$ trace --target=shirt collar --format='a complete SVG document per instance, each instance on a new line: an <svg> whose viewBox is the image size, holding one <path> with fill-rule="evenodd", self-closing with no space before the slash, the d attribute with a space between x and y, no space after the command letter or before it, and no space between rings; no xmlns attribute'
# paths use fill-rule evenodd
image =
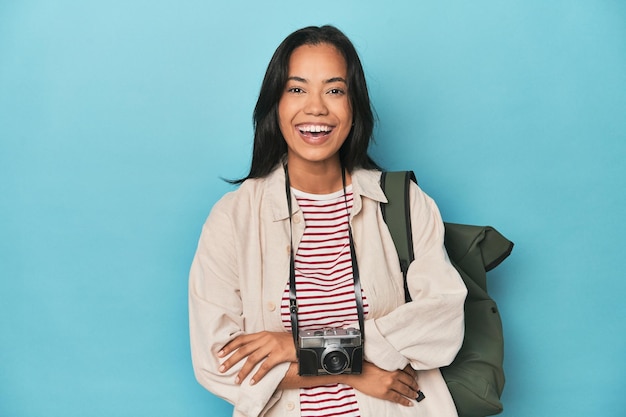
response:
<svg viewBox="0 0 626 417"><path fill-rule="evenodd" d="M352 215L356 215L361 210L362 204L362 198L368 198L379 203L387 203L388 201L380 186L380 181L381 171L373 170L356 169L351 174L354 199ZM265 192L271 204L274 221L286 220L289 216L286 195L284 166L280 164L267 176ZM294 197L293 202L293 209L294 213L300 210Z"/></svg>

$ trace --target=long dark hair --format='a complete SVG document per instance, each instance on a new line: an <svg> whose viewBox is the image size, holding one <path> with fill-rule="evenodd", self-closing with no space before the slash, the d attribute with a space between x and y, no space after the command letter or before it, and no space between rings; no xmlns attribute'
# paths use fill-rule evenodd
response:
<svg viewBox="0 0 626 417"><path fill-rule="evenodd" d="M250 172L246 177L232 182L240 183L249 178L262 178L269 174L276 166L287 152L287 146L279 127L278 104L281 98L287 81L290 57L295 49L304 45L317 45L325 43L332 45L343 55L347 65L347 75L348 93L353 115L353 126L346 140L339 151L342 164L350 173L354 168L380 169L368 154L368 147L372 137L374 125L374 115L370 101L364 73L360 59L351 41L339 30L332 26L326 25L321 27L311 26L300 29L287 36L276 50L267 68L253 115L255 134Z"/></svg>

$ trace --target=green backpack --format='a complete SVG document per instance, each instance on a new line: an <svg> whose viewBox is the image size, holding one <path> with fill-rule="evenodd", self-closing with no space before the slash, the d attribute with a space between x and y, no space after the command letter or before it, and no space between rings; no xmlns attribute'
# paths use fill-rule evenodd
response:
<svg viewBox="0 0 626 417"><path fill-rule="evenodd" d="M468 294L465 303L465 334L463 344L454 361L448 366L440 369L448 386L460 417L482 417L500 413L503 409L500 399L504 385L503 357L504 345L501 319L496 304L487 292L486 272L494 268L511 253L514 244L491 227L475 226L445 223L445 244L450 260L461 276L468 290ZM414 258L411 231L411 225L409 201L409 187L411 181L417 182L412 171L382 172L381 185L388 199L388 204L381 204L382 212L391 234L399 256L401 268L405 278L405 297L410 301L406 283L406 275L410 263Z"/></svg>

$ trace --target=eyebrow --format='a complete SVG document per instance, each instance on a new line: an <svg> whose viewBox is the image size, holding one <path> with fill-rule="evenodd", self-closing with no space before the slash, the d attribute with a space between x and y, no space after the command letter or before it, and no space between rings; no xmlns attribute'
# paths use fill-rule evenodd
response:
<svg viewBox="0 0 626 417"><path fill-rule="evenodd" d="M328 84L336 82L342 82L347 85L347 81L342 77L334 77L324 81L324 84ZM291 76L286 80L291 81L293 81L305 83L308 83L308 80L304 78L296 76Z"/></svg>

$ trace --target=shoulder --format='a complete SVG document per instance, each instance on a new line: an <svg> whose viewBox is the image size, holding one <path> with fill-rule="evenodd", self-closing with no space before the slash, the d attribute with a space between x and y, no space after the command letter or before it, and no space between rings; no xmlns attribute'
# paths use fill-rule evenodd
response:
<svg viewBox="0 0 626 417"><path fill-rule="evenodd" d="M228 215L234 215L240 208L251 207L251 202L258 200L262 196L264 187L265 179L248 179L238 186L238 188L223 195L214 205L211 211L211 215L222 213Z"/></svg>
<svg viewBox="0 0 626 417"><path fill-rule="evenodd" d="M229 192L224 195L216 202L211 211L211 215L221 217L226 216L233 219L242 218L245 220L256 214L260 214L268 210L272 212L281 208L281 204L285 199L285 195L284 174L282 169L274 169L267 177L252 179L246 179L236 190Z"/></svg>
<svg viewBox="0 0 626 417"><path fill-rule="evenodd" d="M411 181L410 189L409 193L410 193L411 206L413 210L418 209L434 212L438 217L439 213L439 209L434 199L426 192L415 182Z"/></svg>

